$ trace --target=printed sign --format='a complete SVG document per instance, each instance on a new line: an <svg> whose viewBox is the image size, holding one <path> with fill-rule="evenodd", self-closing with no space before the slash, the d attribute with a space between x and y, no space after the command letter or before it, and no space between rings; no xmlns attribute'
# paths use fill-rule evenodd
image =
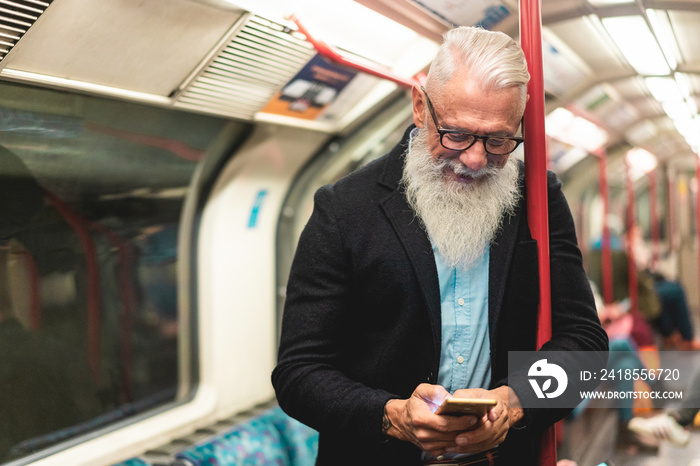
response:
<svg viewBox="0 0 700 466"><path fill-rule="evenodd" d="M315 119L329 104L335 100L340 92L352 79L358 73L330 62L320 55L316 55L261 111L265 112L307 119Z"/></svg>

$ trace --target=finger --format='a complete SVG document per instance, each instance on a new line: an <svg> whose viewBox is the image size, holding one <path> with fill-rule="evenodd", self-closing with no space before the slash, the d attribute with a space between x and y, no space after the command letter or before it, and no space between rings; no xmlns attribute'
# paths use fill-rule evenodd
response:
<svg viewBox="0 0 700 466"><path fill-rule="evenodd" d="M437 416L440 418L436 425L438 430L442 432L462 432L467 430L471 430L477 427L483 419L478 418L477 416L469 415L465 415L461 416Z"/></svg>
<svg viewBox="0 0 700 466"><path fill-rule="evenodd" d="M468 446L481 446L485 444L493 444L498 443L504 439L507 433L507 429L502 420L500 419L494 423L487 421L478 428L470 431L463 432L455 437L455 443L457 447Z"/></svg>
<svg viewBox="0 0 700 466"><path fill-rule="evenodd" d="M503 403L499 402L497 405L490 409L487 414L488 419L492 422L494 422L501 417L504 412L506 412L506 408Z"/></svg>

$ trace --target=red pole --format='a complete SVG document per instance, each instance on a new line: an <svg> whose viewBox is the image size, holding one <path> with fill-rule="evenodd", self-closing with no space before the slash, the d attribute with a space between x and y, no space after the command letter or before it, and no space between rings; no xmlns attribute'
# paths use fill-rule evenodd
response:
<svg viewBox="0 0 700 466"><path fill-rule="evenodd" d="M678 199L675 199L676 187L676 182L675 175L669 171L667 180L668 186L666 200L666 205L668 213L668 232L669 246L671 254L675 256L677 250L676 231L676 218L675 203Z"/></svg>
<svg viewBox="0 0 700 466"><path fill-rule="evenodd" d="M651 270L656 270L659 257L659 247L660 237L658 209L657 181L656 176L656 170L648 173L649 186L650 208L650 221L652 244Z"/></svg>
<svg viewBox="0 0 700 466"><path fill-rule="evenodd" d="M627 194L627 236L628 270L628 285L630 304L630 309L634 312L638 311L637 271L634 250L635 210L634 185L631 174L631 167L628 158L625 157L626 186Z"/></svg>
<svg viewBox="0 0 700 466"><path fill-rule="evenodd" d="M695 158L696 176L696 238L700 248L700 153L698 153ZM698 275L700 278L700 254L698 260Z"/></svg>
<svg viewBox="0 0 700 466"><path fill-rule="evenodd" d="M601 250L602 286L603 299L606 304L612 303L614 299L613 294L612 254L611 249L611 241L609 225L609 212L610 208L609 201L609 188L607 176L607 155L604 148L600 148L596 154L599 160L599 192L603 205L603 218L602 227Z"/></svg>
<svg viewBox="0 0 700 466"><path fill-rule="evenodd" d="M101 314L100 283L99 264L95 244L89 232L87 223L68 207L59 197L45 189L45 194L57 210L76 233L84 251L87 271L87 355L91 375L96 383L100 382L101 360L100 348L101 342Z"/></svg>
<svg viewBox="0 0 700 466"><path fill-rule="evenodd" d="M538 348L551 339L551 294L549 248L548 201L546 170L547 166L546 154L547 150L544 122L545 118L541 26L541 13L539 0L520 0L520 39L531 77L528 87L529 98L524 115L525 153L525 174L526 178L528 221L532 235L538 245L538 262L540 281L540 300L538 320L537 344ZM556 462L556 447L555 428L551 426L543 434L540 447L538 466L554 466Z"/></svg>

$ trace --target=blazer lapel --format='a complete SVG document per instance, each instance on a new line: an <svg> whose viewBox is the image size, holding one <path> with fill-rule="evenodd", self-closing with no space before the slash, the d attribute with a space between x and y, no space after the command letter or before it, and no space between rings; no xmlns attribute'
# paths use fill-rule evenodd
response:
<svg viewBox="0 0 700 466"><path fill-rule="evenodd" d="M420 222L408 204L403 194L399 190L395 190L381 202L381 206L400 240L415 272L428 310L433 338L436 361L439 361L441 340L441 308L438 275L431 243Z"/></svg>

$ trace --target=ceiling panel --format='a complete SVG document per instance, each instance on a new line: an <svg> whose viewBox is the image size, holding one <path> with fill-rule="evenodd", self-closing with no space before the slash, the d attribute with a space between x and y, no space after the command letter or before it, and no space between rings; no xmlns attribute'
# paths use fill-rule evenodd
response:
<svg viewBox="0 0 700 466"><path fill-rule="evenodd" d="M630 67L620 62L617 56L611 51L608 43L602 39L591 22L584 17L582 17L572 20L570 20L548 25L548 28L553 32L575 53L592 69L605 75L619 75L630 72Z"/></svg>
<svg viewBox="0 0 700 466"><path fill-rule="evenodd" d="M616 105L608 109L608 111L598 115L609 126L617 131L621 131L640 119L639 111L634 107L624 102L617 102Z"/></svg>
<svg viewBox="0 0 700 466"><path fill-rule="evenodd" d="M642 78L638 76L617 80L610 82L610 84L623 100L635 100L649 95L647 88Z"/></svg>
<svg viewBox="0 0 700 466"><path fill-rule="evenodd" d="M700 66L700 12L678 11L669 11L669 15L679 46L682 55L686 64L693 63Z"/></svg>

